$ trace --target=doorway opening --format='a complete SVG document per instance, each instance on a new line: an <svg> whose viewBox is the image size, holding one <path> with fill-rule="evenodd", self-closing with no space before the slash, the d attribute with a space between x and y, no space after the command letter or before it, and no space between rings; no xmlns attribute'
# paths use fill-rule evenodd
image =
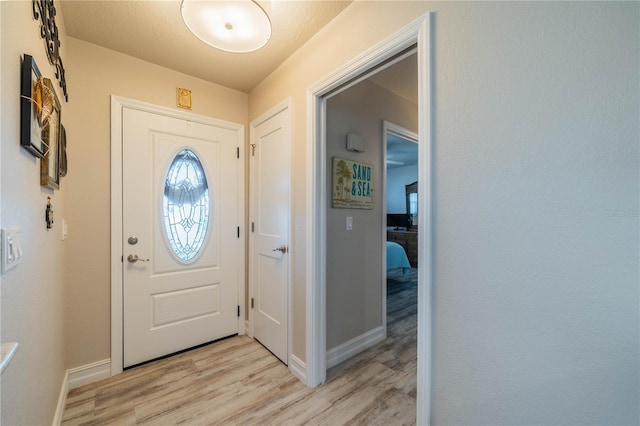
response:
<svg viewBox="0 0 640 426"><path fill-rule="evenodd" d="M418 261L422 266L418 272L417 393L417 424L428 424L430 412L431 317L431 200L431 85L430 26L429 15L425 15L358 57L337 71L308 89L308 118L310 131L307 164L309 172L307 184L308 204L307 230L306 333L306 381L309 386L316 386L326 381L327 296L326 292L327 240L327 206L329 201L327 151L327 100L333 95L367 78L414 45L418 56L418 180L418 221L421 225L418 231Z"/></svg>
<svg viewBox="0 0 640 426"><path fill-rule="evenodd" d="M382 128L382 146L384 170L383 221L386 235L386 262L384 270L383 289L384 324L387 334L397 332L399 327L403 331L400 335L404 346L413 336L405 336L404 331L413 329L418 322L415 316L417 296L418 250L418 231L419 227L418 210L418 134L389 121L384 121Z"/></svg>
<svg viewBox="0 0 640 426"><path fill-rule="evenodd" d="M327 98L326 121L327 164L331 166L332 172L327 178L327 186L331 188L331 204L327 206L326 296L327 300L326 332L327 368L331 368L384 341L385 348L395 341L393 352L400 347L410 348L415 356L416 298L406 301L394 300L394 306L404 305L413 312L406 328L414 332L398 336L387 336L387 297L386 273L401 268L401 273L392 295L395 300L406 293L396 291L405 280L404 275L416 278L417 254L417 226L409 226L409 219L416 223L417 203L414 203L414 216L407 215L405 200L405 184L416 182L418 177L417 154L418 107L417 102L417 56L413 48L390 61L385 69L354 85ZM400 230L388 231L385 223L387 209L394 213L388 217L392 220L405 219ZM402 373L415 369L415 357L408 356L410 364L404 366ZM378 348L363 354L358 359L366 358ZM400 366L389 363L388 368L394 371ZM388 120L402 124L413 131L392 123ZM360 145L354 147L353 140L359 140Z"/></svg>

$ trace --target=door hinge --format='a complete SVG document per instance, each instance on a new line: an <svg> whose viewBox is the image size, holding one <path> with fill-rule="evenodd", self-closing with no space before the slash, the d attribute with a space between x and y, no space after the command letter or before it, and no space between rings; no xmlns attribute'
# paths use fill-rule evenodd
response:
<svg viewBox="0 0 640 426"><path fill-rule="evenodd" d="M254 306L254 299L252 296L251 301L251 307L253 310Z"/></svg>
<svg viewBox="0 0 640 426"><path fill-rule="evenodd" d="M251 155L254 156L255 156L255 152L256 144L250 144L251 150Z"/></svg>
<svg viewBox="0 0 640 426"><path fill-rule="evenodd" d="M237 230L237 237L240 238L240 228L238 225Z"/></svg>
<svg viewBox="0 0 640 426"><path fill-rule="evenodd" d="M254 222L252 222L251 225L251 231L252 233L255 232Z"/></svg>
<svg viewBox="0 0 640 426"><path fill-rule="evenodd" d="M237 309L237 316L240 317L240 307L238 304Z"/></svg>
<svg viewBox="0 0 640 426"><path fill-rule="evenodd" d="M240 150L238 146L237 148L237 159L241 158L240 157Z"/></svg>

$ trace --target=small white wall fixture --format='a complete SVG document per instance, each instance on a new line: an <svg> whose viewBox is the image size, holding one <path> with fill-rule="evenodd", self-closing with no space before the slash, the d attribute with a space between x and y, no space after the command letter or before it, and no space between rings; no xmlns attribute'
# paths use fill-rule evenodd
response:
<svg viewBox="0 0 640 426"><path fill-rule="evenodd" d="M307 385L314 387L326 381L326 210L327 204L326 169L326 102L328 97L367 78L372 70L384 65L387 61L415 45L418 57L418 89L419 93L418 158L419 201L418 262L421 266L418 273L417 403L416 420L418 425L428 425L430 421L431 393L431 303L432 269L431 160L432 143L431 126L431 13L424 15L307 89L307 168L310 172L307 179L307 213L306 304L306 371Z"/></svg>
<svg viewBox="0 0 640 426"><path fill-rule="evenodd" d="M364 148L365 142L363 137L357 134L352 133L348 133L346 139L347 139L346 143L346 147L347 151L359 153L364 152Z"/></svg>

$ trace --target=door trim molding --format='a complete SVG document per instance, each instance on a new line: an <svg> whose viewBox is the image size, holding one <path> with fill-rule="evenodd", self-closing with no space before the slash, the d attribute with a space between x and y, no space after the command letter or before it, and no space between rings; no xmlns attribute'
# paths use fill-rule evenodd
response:
<svg viewBox="0 0 640 426"><path fill-rule="evenodd" d="M123 190L122 171L123 109L128 108L217 127L238 131L238 139L237 144L240 154L238 173L238 186L240 193L238 197L238 224L241 230L240 236L241 255L244 260L246 253L246 240L245 219L246 215L244 191L245 185L245 170L244 157L245 141L243 125L199 115L186 111L182 111L112 95L111 100L111 250L110 254L111 292L111 376L123 372L123 263L122 259L123 249L122 231L123 227L123 205L122 200ZM239 334L244 334L245 330L243 312L245 312L245 271L244 263L239 267L238 288L238 303L241 308L241 315L238 319L237 329Z"/></svg>
<svg viewBox="0 0 640 426"><path fill-rule="evenodd" d="M432 149L431 104L431 13L427 13L327 76L307 89L307 161L306 274L306 347L307 385L314 387L326 381L326 211L327 201L326 174L326 96L351 82L363 79L369 71L417 43L418 63L418 86L419 94L418 111L419 144L418 153L419 198L418 263L423 266L418 271L417 402L417 424L428 425L430 421L431 391L431 337L432 239L431 188L432 182L431 153Z"/></svg>
<svg viewBox="0 0 640 426"><path fill-rule="evenodd" d="M293 347L292 343L293 327L292 319L293 317L293 297L292 286L294 258L295 251L293 237L294 233L293 224L293 192L292 187L290 187L289 196L289 225L288 234L289 260L287 274L287 364L290 370L299 367L294 367L298 359L292 362L292 355ZM291 174L294 165L293 160L293 122L292 118L293 98L289 97L256 118L252 120L249 126L250 132L250 143L253 144L255 136L255 128L276 115L286 110L289 112L289 129L291 141L290 172L290 186L293 182ZM254 285L252 265L253 236L249 232L249 298L253 296L254 292ZM253 197L254 197L252 181L254 172L254 165L250 155L249 160L250 181L249 196L249 222L253 222ZM253 329L254 325L253 310L248 306L248 325L248 333L252 338L254 335Z"/></svg>

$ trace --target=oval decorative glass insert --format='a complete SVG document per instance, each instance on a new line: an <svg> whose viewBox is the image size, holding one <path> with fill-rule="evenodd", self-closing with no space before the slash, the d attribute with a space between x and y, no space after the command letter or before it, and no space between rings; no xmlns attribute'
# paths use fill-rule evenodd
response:
<svg viewBox="0 0 640 426"><path fill-rule="evenodd" d="M163 212L166 235L170 246L177 258L184 262L192 260L201 250L205 241L210 217L209 191L205 172L200 161L195 153L189 149L184 149L179 152L173 160L168 170L165 182L163 208Z"/></svg>

